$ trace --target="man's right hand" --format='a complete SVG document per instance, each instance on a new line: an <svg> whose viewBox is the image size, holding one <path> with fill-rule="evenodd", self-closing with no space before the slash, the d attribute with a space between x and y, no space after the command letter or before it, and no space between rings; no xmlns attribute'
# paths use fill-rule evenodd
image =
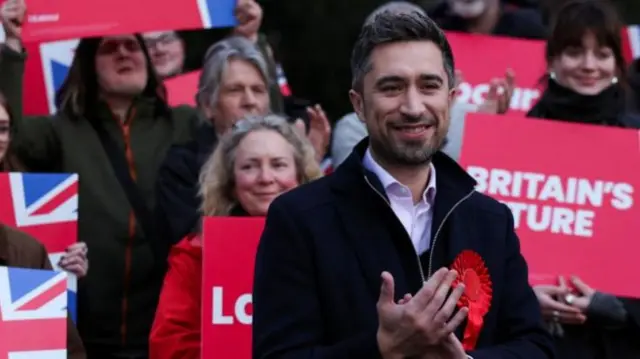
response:
<svg viewBox="0 0 640 359"><path fill-rule="evenodd" d="M449 294L452 284L459 273L442 267L423 286L421 290L406 303L401 304L394 302L394 281L392 275L387 272L382 272L382 282L381 291L377 305L379 324L377 335L378 345L384 359L392 359L419 356L435 345L439 345L463 322L469 310L465 308L460 310L451 318L457 303L464 291L464 285L460 284Z"/></svg>

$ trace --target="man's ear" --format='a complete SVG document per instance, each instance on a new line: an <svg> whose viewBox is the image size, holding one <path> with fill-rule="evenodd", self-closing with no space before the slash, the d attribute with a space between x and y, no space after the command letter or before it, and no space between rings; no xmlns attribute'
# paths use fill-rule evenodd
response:
<svg viewBox="0 0 640 359"><path fill-rule="evenodd" d="M206 119L211 120L215 119L216 114L214 108L213 110L210 106L202 105L200 106L199 106L203 114L205 115Z"/></svg>
<svg viewBox="0 0 640 359"><path fill-rule="evenodd" d="M359 119L364 122L365 117L364 114L364 100L361 94L355 90L351 89L349 92L349 95L352 106Z"/></svg>
<svg viewBox="0 0 640 359"><path fill-rule="evenodd" d="M449 90L448 99L448 103L450 108L453 105L457 98L459 94L458 88L459 87L455 86Z"/></svg>

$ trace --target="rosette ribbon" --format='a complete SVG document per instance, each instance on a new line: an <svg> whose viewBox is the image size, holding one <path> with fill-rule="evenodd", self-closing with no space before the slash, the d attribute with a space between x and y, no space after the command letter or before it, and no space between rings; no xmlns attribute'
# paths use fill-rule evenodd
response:
<svg viewBox="0 0 640 359"><path fill-rule="evenodd" d="M455 286L462 282L465 286L465 290L457 304L458 308L467 307L469 310L467 324L465 328L462 343L465 350L468 351L475 349L483 324L483 318L488 312L491 304L492 294L492 284L489 273L484 261L479 254L471 250L464 250L458 255L454 261L451 269L457 271L459 275L454 284Z"/></svg>

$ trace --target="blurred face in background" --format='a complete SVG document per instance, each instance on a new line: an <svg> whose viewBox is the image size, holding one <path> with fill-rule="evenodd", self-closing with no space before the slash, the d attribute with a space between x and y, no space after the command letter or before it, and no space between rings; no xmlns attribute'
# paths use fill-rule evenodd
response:
<svg viewBox="0 0 640 359"><path fill-rule="evenodd" d="M4 106L0 106L0 162L2 162L5 158L10 141L10 120L8 112Z"/></svg>
<svg viewBox="0 0 640 359"><path fill-rule="evenodd" d="M218 89L217 98L213 105L205 108L204 111L207 118L213 119L217 134L223 134L238 120L248 115L266 115L269 111L270 102L267 84L260 71L251 63L244 60L231 58L228 62L221 79Z"/></svg>
<svg viewBox="0 0 640 359"><path fill-rule="evenodd" d="M490 0L448 0L451 11L456 15L462 18L467 19L473 19L477 18L483 14L487 9L490 5Z"/></svg>
<svg viewBox="0 0 640 359"><path fill-rule="evenodd" d="M161 78L165 78L177 75L182 72L185 59L185 51L184 44L175 31L165 31L161 32L150 32L143 35L147 47L153 64L156 71Z"/></svg>
<svg viewBox="0 0 640 359"><path fill-rule="evenodd" d="M139 95L145 89L148 79L148 74L144 54L142 50L142 44L132 35L104 37L98 48L95 60L99 86L104 94L120 96L132 96Z"/></svg>
<svg viewBox="0 0 640 359"><path fill-rule="evenodd" d="M299 185L294 153L294 148L280 133L270 130L258 130L250 133L240 142L236 150L234 168L235 190L235 197L244 209L252 216L265 216L272 201L279 195Z"/></svg>
<svg viewBox="0 0 640 359"><path fill-rule="evenodd" d="M570 46L564 49L561 54L552 60L550 69L558 83L582 95L595 95L612 85L613 80L617 72L616 63L616 59L612 48L599 44L593 33L587 32L583 37L581 46Z"/></svg>

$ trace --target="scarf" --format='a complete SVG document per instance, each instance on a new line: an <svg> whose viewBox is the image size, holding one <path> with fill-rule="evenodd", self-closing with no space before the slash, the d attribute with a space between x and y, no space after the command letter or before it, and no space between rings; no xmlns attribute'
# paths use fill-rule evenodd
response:
<svg viewBox="0 0 640 359"><path fill-rule="evenodd" d="M620 85L614 84L595 95L583 95L559 84L552 79L549 79L548 85L541 98L529 112L526 117L534 117L565 121L570 122L616 126L621 126L620 119L624 113L624 98L623 91Z"/></svg>

